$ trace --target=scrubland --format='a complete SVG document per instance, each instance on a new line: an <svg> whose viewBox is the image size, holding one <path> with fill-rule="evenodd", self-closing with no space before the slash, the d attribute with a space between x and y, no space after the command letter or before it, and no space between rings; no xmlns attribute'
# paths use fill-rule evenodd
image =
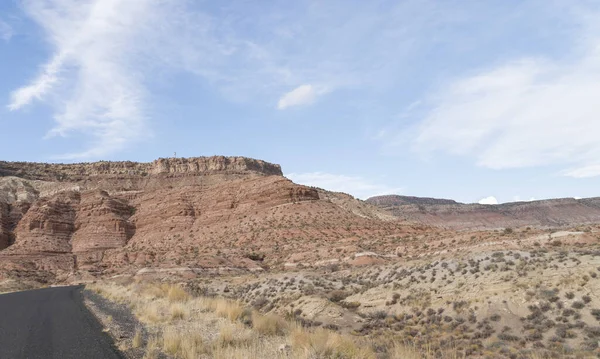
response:
<svg viewBox="0 0 600 359"><path fill-rule="evenodd" d="M130 281L126 283L99 282L87 287L112 301L126 304L139 320L146 335L135 334L123 347L143 347L147 358L159 357L160 353L177 358L584 358L597 356L600 337L600 251L588 249L551 251L541 249L532 251L497 251L460 258L440 259L403 264L357 268L330 267L319 271L302 271L242 276L205 278L179 284Z"/></svg>

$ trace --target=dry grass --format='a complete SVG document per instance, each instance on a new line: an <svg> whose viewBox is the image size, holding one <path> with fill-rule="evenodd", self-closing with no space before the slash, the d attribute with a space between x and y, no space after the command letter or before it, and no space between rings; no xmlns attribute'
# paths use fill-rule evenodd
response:
<svg viewBox="0 0 600 359"><path fill-rule="evenodd" d="M171 319L174 320L180 320L185 319L185 318L188 314L188 312L187 307L182 304L178 303L175 303L171 305L170 309Z"/></svg>
<svg viewBox="0 0 600 359"><path fill-rule="evenodd" d="M164 284L133 284L126 286L120 286L113 284L95 284L87 287L114 301L128 304L150 334L146 347L145 359L156 358L161 351L175 358L189 359L203 357L222 359L258 359L281 358L311 359L315 358L376 359L371 343L367 339L344 335L325 329L308 329L273 314L264 315L243 307L239 302L221 298L192 298L180 287ZM391 354L391 358L418 358L419 352L399 345ZM139 329L133 338L133 347L142 347L142 335ZM289 345L290 351L278 349Z"/></svg>
<svg viewBox="0 0 600 359"><path fill-rule="evenodd" d="M192 331L182 331L172 327L164 329L162 336L162 347L163 351L177 358L188 359L196 359L200 355L211 351L206 346L202 337L200 334Z"/></svg>
<svg viewBox="0 0 600 359"><path fill-rule="evenodd" d="M153 359L158 358L159 348L159 340L157 336L152 336L148 341L145 354L143 358L146 359Z"/></svg>
<svg viewBox="0 0 600 359"><path fill-rule="evenodd" d="M376 356L369 346L359 345L357 339L346 336L321 328L311 331L297 325L292 329L290 335L291 343L295 353L300 357L305 358L354 358L375 359Z"/></svg>
<svg viewBox="0 0 600 359"><path fill-rule="evenodd" d="M249 344L258 339L255 334L251 331L241 327L237 325L232 326L222 326L215 344L216 347L226 348L227 347L240 347L245 346Z"/></svg>
<svg viewBox="0 0 600 359"><path fill-rule="evenodd" d="M162 312L162 307L160 303L156 302L152 302L146 303L141 302L136 304L134 313L138 318L144 322L154 323L158 323L164 320L164 316Z"/></svg>
<svg viewBox="0 0 600 359"><path fill-rule="evenodd" d="M132 340L132 347L134 348L138 348L142 346L143 342L142 331L138 328L136 331L134 336Z"/></svg>
<svg viewBox="0 0 600 359"><path fill-rule="evenodd" d="M272 314L262 315L256 312L254 312L252 316L252 320L253 328L259 333L265 335L281 335L285 334L289 327L289 323L282 318L278 316Z"/></svg>
<svg viewBox="0 0 600 359"><path fill-rule="evenodd" d="M241 316L244 310L241 304L238 302L227 300L222 300L214 299L211 304L216 314L231 321L237 321Z"/></svg>
<svg viewBox="0 0 600 359"><path fill-rule="evenodd" d="M168 289L168 293L167 296L170 302L183 302L187 301L190 297L188 293L180 287L178 286L172 286Z"/></svg>

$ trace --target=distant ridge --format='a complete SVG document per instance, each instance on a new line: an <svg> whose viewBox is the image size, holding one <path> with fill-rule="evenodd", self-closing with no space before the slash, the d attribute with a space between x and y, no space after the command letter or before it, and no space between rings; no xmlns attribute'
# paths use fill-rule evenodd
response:
<svg viewBox="0 0 600 359"><path fill-rule="evenodd" d="M438 226L455 229L482 229L530 226L550 227L597 223L600 222L600 197L579 199L569 198L551 199L526 202L513 202L496 205L470 204L460 203L452 200L393 195L370 197L366 202L385 210L398 218Z"/></svg>
<svg viewBox="0 0 600 359"><path fill-rule="evenodd" d="M409 196L395 195L384 195L380 196L372 197L366 200L369 203L380 206L391 205L407 205L411 204L422 205L429 205L460 204L453 200L447 199L443 199L424 197Z"/></svg>

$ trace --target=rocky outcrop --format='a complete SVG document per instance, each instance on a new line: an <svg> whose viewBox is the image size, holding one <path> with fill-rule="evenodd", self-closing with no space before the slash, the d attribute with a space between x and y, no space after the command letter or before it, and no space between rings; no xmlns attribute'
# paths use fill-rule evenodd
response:
<svg viewBox="0 0 600 359"><path fill-rule="evenodd" d="M44 198L36 201L19 222L14 232L15 236L15 241L13 245L6 249L7 253L18 254L45 253L70 253L72 250L70 241L74 230L74 225L76 209L80 199L80 194L76 192L63 192L51 198Z"/></svg>
<svg viewBox="0 0 600 359"><path fill-rule="evenodd" d="M143 178L148 176L165 175L196 175L222 173L232 173L246 174L251 173L265 175L283 175L280 166L263 161L242 157L234 157L215 156L211 157L183 158L175 158L159 159L150 163L124 162L112 162L104 161L92 163L66 164L55 164L20 162L8 162L0 161L0 177L12 176L30 180L70 182L88 181L92 178Z"/></svg>
<svg viewBox="0 0 600 359"><path fill-rule="evenodd" d="M125 201L113 198L105 191L98 190L81 193L81 198L75 218L74 225L74 233L72 237L71 244L73 253L79 253L92 251L112 249L124 247L135 232L135 225L129 221L130 217L135 213L135 208L127 204Z"/></svg>
<svg viewBox="0 0 600 359"><path fill-rule="evenodd" d="M381 196L367 199L367 202L386 210L401 219L454 229L490 229L528 226L555 227L594 223L600 222L600 198L578 199L570 198L508 203L497 205L465 204L450 200L408 197L402 196Z"/></svg>
<svg viewBox="0 0 600 359"><path fill-rule="evenodd" d="M9 219L10 208L8 204L0 201L0 250L7 248L11 243L10 217Z"/></svg>

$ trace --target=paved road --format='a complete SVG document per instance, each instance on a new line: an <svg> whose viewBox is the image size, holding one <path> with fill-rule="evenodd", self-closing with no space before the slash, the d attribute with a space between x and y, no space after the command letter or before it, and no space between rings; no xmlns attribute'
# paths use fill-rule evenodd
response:
<svg viewBox="0 0 600 359"><path fill-rule="evenodd" d="M102 327L84 305L82 300L81 287L62 287L44 289L0 295L0 359L120 359L122 358L114 348L110 337L102 332Z"/></svg>

